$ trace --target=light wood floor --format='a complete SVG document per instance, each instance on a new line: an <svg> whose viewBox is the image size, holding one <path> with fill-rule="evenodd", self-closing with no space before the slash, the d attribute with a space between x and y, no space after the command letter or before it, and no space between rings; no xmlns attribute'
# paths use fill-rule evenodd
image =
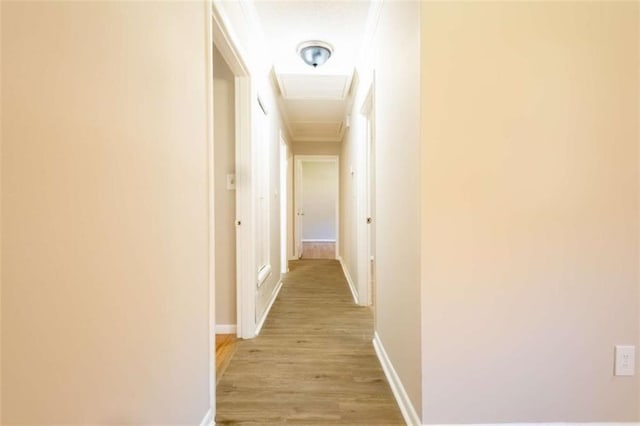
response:
<svg viewBox="0 0 640 426"><path fill-rule="evenodd" d="M302 254L302 259L336 259L335 246L335 242L302 242L303 249Z"/></svg>
<svg viewBox="0 0 640 426"><path fill-rule="evenodd" d="M354 305L339 263L334 260L301 260L291 262L291 272L285 276L284 284L259 337L249 340L240 340L236 353L217 387L217 424L332 424L403 425L404 421L380 366L371 343L373 322L371 310Z"/></svg>
<svg viewBox="0 0 640 426"><path fill-rule="evenodd" d="M218 334L216 337L216 381L219 382L234 355L238 345L238 340L235 334Z"/></svg>

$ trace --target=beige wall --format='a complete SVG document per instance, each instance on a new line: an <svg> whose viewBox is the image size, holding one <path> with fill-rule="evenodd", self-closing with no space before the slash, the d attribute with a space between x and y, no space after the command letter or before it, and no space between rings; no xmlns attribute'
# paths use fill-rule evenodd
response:
<svg viewBox="0 0 640 426"><path fill-rule="evenodd" d="M424 423L639 421L638 377L612 377L614 344L638 344L638 4L634 2L427 2L422 8L422 171L423 361Z"/></svg>
<svg viewBox="0 0 640 426"><path fill-rule="evenodd" d="M214 146L215 218L216 298L216 325L236 325L236 196L236 191L227 189L227 174L235 174L235 78L219 51L214 47L213 57L214 87Z"/></svg>
<svg viewBox="0 0 640 426"><path fill-rule="evenodd" d="M293 151L294 155L339 155L341 150L341 142L293 142Z"/></svg>
<svg viewBox="0 0 640 426"><path fill-rule="evenodd" d="M416 410L420 413L421 393L420 266L420 189L420 93L418 89L420 82L420 2L385 2L382 8L374 41L375 95L375 211L373 215L376 235L376 269L375 310L376 330Z"/></svg>
<svg viewBox="0 0 640 426"><path fill-rule="evenodd" d="M3 424L198 424L209 408L208 287L208 230L205 29L206 10L201 2L146 3L2 2L2 236L2 324L3 328L2 371Z"/></svg>

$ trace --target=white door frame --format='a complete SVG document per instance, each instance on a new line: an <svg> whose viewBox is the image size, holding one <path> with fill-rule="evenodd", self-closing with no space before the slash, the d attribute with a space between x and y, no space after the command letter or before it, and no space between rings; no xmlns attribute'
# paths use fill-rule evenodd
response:
<svg viewBox="0 0 640 426"><path fill-rule="evenodd" d="M241 338L250 338L255 337L255 294L256 274L254 274L255 258L253 247L255 247L253 166L252 137L253 133L252 126L254 96L254 90L249 69L239 52L236 44L227 28L221 11L217 7L218 3L214 2L214 42L235 76L235 97L236 171L236 288L237 292L236 303L237 314L236 319L237 336Z"/></svg>
<svg viewBox="0 0 640 426"><path fill-rule="evenodd" d="M340 170L339 155L294 155L294 161L295 165L294 172L295 198L294 196L295 228L295 257L300 258L302 254L298 242L301 241L301 235L302 229L301 225L302 219L300 213L300 208L302 201L302 162L334 162L336 166L336 236L335 257L339 259L340 253L340 224L339 220L340 212Z"/></svg>
<svg viewBox="0 0 640 426"><path fill-rule="evenodd" d="M281 259L281 273L286 273L289 271L288 266L288 207L289 192L287 175L289 159L288 158L288 145L285 140L282 130L280 130L279 142L280 164L280 187L279 191L280 201L280 221L281 233L280 237Z"/></svg>
<svg viewBox="0 0 640 426"><path fill-rule="evenodd" d="M210 230L209 271L210 373L210 418L214 420L216 411L215 338L215 288L214 225L213 186L213 79L212 64L214 43L235 77L235 126L236 148L236 225L237 289L237 335L244 338L246 334L255 333L255 305L244 302L254 300L255 296L247 296L248 292L254 291L255 278L252 274L254 259L248 247L254 247L253 220L253 185L251 181L252 115L251 110L252 102L252 79L247 64L240 54L235 39L227 27L225 15L218 2L206 1L207 15L212 17L207 20L207 74L209 115L208 119L211 123L208 130L210 142L209 150L210 154L209 191L210 202L209 223Z"/></svg>
<svg viewBox="0 0 640 426"><path fill-rule="evenodd" d="M215 331L216 327L215 308L216 304L215 291L215 199L214 190L215 186L214 177L214 100L213 88L214 84L213 62L214 26L213 19L208 18L213 15L212 4L208 1L204 3L205 11L205 30L206 92L207 133L208 197L208 225L209 229L208 242L208 303L209 327L208 331L209 339L209 395L210 405L209 410L206 414L204 421L213 423L216 412L216 388L215 353Z"/></svg>
<svg viewBox="0 0 640 426"><path fill-rule="evenodd" d="M237 336L246 339L256 337L256 296L258 276L256 266L255 184L254 137L255 106L258 101L258 92L247 61L243 57L234 33L227 26L229 21L224 10L224 2L213 0L214 42L235 76L236 186L236 276L237 287L236 308Z"/></svg>
<svg viewBox="0 0 640 426"><path fill-rule="evenodd" d="M375 260L372 245L376 243L372 241L376 226L372 195L375 190L374 154L375 138L375 98L374 94L375 76L373 76L360 109L360 113L365 119L361 154L363 159L363 178L360 182L359 190L360 194L359 198L358 229L359 248L358 252L359 276L364 278L358 282L359 303L366 306L373 305L373 290L372 285L375 274Z"/></svg>

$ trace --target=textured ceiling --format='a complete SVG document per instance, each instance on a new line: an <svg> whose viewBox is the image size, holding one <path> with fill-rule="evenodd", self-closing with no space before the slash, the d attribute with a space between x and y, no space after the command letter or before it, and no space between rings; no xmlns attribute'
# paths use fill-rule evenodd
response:
<svg viewBox="0 0 640 426"><path fill-rule="evenodd" d="M303 1L275 1L255 0L254 5L273 59L274 69L280 88L285 119L294 140L303 141L340 141L343 135L346 105L355 65L361 49L371 1ZM321 40L333 46L333 54L327 63L315 69L303 63L297 53L298 44L310 40Z"/></svg>

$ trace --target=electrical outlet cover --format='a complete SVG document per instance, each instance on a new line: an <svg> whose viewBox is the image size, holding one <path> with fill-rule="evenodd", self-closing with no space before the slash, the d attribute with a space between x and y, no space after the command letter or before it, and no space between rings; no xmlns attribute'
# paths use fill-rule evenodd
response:
<svg viewBox="0 0 640 426"><path fill-rule="evenodd" d="M633 376L635 373L635 346L627 345L615 345L615 367L614 376Z"/></svg>

